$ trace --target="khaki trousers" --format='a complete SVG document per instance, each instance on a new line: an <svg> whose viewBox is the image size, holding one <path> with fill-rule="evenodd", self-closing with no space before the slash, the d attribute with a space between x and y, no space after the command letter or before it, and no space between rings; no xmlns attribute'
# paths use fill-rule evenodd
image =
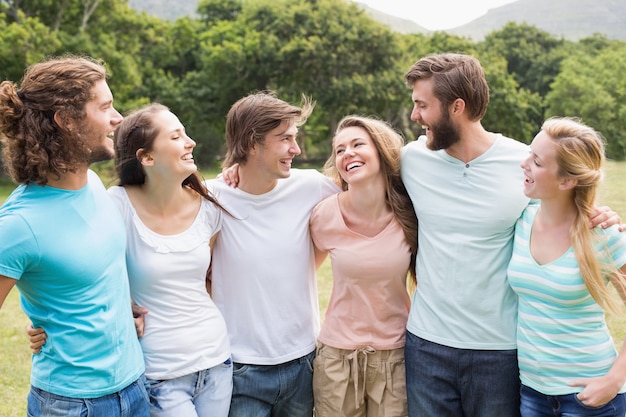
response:
<svg viewBox="0 0 626 417"><path fill-rule="evenodd" d="M406 417L408 413L407 408L404 354L404 348L377 351L371 347L367 347L353 351L334 348L320 343L314 363L313 388L316 417Z"/></svg>

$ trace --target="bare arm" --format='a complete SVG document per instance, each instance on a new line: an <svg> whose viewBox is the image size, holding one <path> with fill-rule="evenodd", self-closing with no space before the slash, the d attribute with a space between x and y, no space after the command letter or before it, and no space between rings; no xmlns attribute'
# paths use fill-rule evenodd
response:
<svg viewBox="0 0 626 417"><path fill-rule="evenodd" d="M138 338L143 337L145 326L145 316L150 311L144 307L138 305L133 302L131 305L136 331Z"/></svg>
<svg viewBox="0 0 626 417"><path fill-rule="evenodd" d="M328 254L328 251L323 251L319 250L315 244L313 244L314 248L315 260L316 269L318 269L322 265Z"/></svg>
<svg viewBox="0 0 626 417"><path fill-rule="evenodd" d="M208 269L206 273L206 281L205 283L208 294L212 297L212 276L213 256L213 252L215 241L216 241L219 234L220 233L215 233L217 234L213 235L210 241L211 258L211 262Z"/></svg>
<svg viewBox="0 0 626 417"><path fill-rule="evenodd" d="M41 328L36 329L32 327L32 324L29 324L26 330L29 340L29 346L33 354L37 354L45 343L46 337L45 331ZM17 280L0 275L0 308L8 295L10 291L15 285L17 282Z"/></svg>
<svg viewBox="0 0 626 417"><path fill-rule="evenodd" d="M15 285L17 282L17 280L1 275L0 276L0 308L1 308L6 298L11 290Z"/></svg>

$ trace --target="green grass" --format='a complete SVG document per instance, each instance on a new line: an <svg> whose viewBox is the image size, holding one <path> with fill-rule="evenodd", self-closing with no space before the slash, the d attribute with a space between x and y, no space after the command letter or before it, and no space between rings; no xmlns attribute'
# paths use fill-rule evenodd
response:
<svg viewBox="0 0 626 417"><path fill-rule="evenodd" d="M19 296L17 290L12 290L0 311L0 416L4 417L21 416L25 415L26 397L29 388L30 356L27 339L24 330L28 323L19 306ZM606 172L606 179L600 191L599 204L609 206L621 215L626 223L626 166L626 162L608 162ZM332 287L332 277L328 259L322 266L318 274L318 280L321 316L324 317ZM609 314L607 319L618 348L624 339L626 332L626 314ZM11 183L0 181L0 202L2 202L14 187ZM219 170L213 169L202 172L205 178L213 178ZM110 180L104 182L111 184Z"/></svg>
<svg viewBox="0 0 626 417"><path fill-rule="evenodd" d="M31 357L25 332L28 321L19 305L19 294L15 288L6 299L0 311L0 416L7 417L26 415L26 397L29 389Z"/></svg>

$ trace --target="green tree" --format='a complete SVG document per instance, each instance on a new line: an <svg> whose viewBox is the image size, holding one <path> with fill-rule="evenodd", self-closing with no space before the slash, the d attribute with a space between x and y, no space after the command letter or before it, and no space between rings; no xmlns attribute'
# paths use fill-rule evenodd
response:
<svg viewBox="0 0 626 417"><path fill-rule="evenodd" d="M199 35L200 43L197 55L198 69L186 73L184 92L197 99L195 108L190 110L202 116L189 116L196 121L202 117L216 119L214 132L222 132L224 116L232 103L251 91L276 90L282 98L292 102L298 102L302 94L310 95L317 103L316 113L302 130L304 152L319 152L326 154L329 148L329 137L340 117L353 112L383 115L392 113L398 105L397 92L403 87L400 74L392 74L399 52L397 36L384 26L375 22L357 5L344 1L320 0L249 0L240 3L240 9L235 6L233 1L209 0L201 3L201 20L209 23ZM219 13L206 10L225 10L229 12Z"/></svg>
<svg viewBox="0 0 626 417"><path fill-rule="evenodd" d="M489 33L478 46L483 50L497 53L506 59L508 72L512 73L521 87L537 93L543 98L550 89L550 85L560 70L560 63L571 49L565 40L556 38L547 32L525 23L520 24L509 21L502 29Z"/></svg>
<svg viewBox="0 0 626 417"><path fill-rule="evenodd" d="M20 21L8 22L4 15L0 14L0 80L11 80L17 82L22 78L25 68L51 54L60 47L61 43L57 35L46 26L37 18L27 17L20 11L16 12Z"/></svg>
<svg viewBox="0 0 626 417"><path fill-rule="evenodd" d="M579 117L584 122L601 132L607 141L606 153L609 158L620 160L626 158L626 79L623 75L626 71L626 42L615 42L602 49L594 56L582 52L571 56L563 62L561 73L557 76L552 86L552 91L546 96L547 111L546 116L564 116Z"/></svg>
<svg viewBox="0 0 626 417"><path fill-rule="evenodd" d="M237 16L241 11L243 6L241 0L200 0L197 10L202 23L208 26L220 21L230 21L235 20Z"/></svg>
<svg viewBox="0 0 626 417"><path fill-rule="evenodd" d="M524 143L529 143L539 128L543 113L541 97L536 93L520 87L512 74L507 71L507 62L502 56L488 53L483 53L479 58L484 69L490 91L490 103L486 114L483 120L483 125L487 130L500 133Z"/></svg>

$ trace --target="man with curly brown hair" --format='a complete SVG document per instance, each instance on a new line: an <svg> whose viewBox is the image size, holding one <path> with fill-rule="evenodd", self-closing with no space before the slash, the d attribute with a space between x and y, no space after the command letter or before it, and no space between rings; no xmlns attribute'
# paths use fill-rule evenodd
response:
<svg viewBox="0 0 626 417"><path fill-rule="evenodd" d="M48 336L48 342L33 358L30 392L28 396L28 415L82 415L87 412L92 416L148 416L149 410L143 379L144 365L133 322L125 260L126 235L123 221L98 176L88 168L90 163L113 157L113 143L109 135L123 119L113 106L113 97L106 81L106 72L103 64L88 58L68 56L46 60L28 68L18 88L7 80L0 84L0 130L6 166L12 178L19 185L0 209L0 307L13 286L17 286L21 295L21 305L34 327L43 328Z"/></svg>

